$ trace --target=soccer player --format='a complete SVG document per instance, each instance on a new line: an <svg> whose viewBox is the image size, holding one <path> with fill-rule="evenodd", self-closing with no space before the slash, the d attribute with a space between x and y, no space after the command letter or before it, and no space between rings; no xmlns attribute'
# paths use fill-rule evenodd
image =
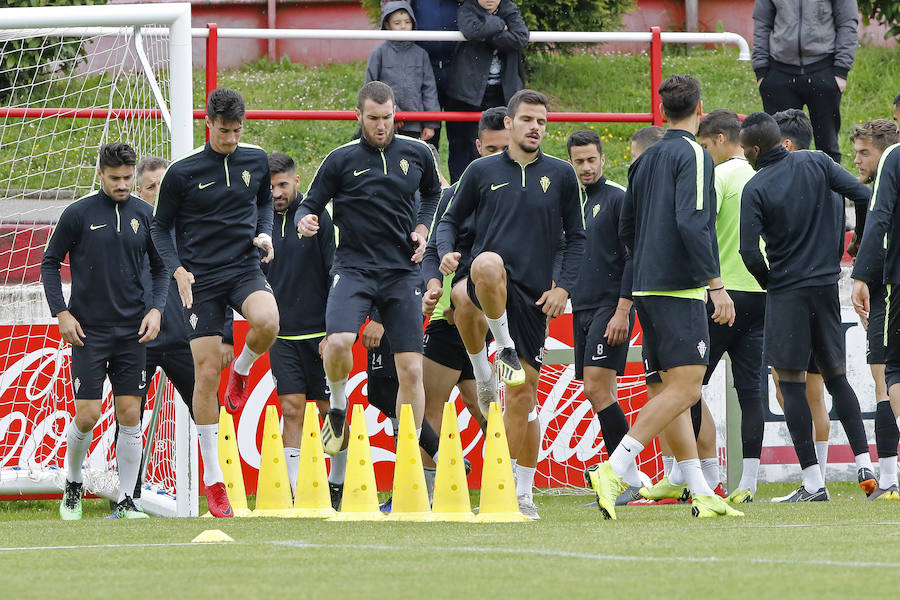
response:
<svg viewBox="0 0 900 600"><path fill-rule="evenodd" d="M313 236L321 229L317 219L331 199L341 240L336 252L326 312L327 343L324 350L325 370L331 392L330 403L322 434L325 451L334 456L343 444L347 405L346 384L353 362L352 347L361 326L374 306L380 313L393 350L399 384L396 405L409 404L413 407L417 428L421 428L424 410L424 393L422 381L422 336L421 287L419 266L440 192L440 183L433 155L426 143L394 133L394 97L390 87L374 80L362 87L358 95L357 115L361 126L361 137L332 151L321 164L295 217L298 232L304 236ZM422 196L417 211L416 191Z"/></svg>
<svg viewBox="0 0 900 600"><path fill-rule="evenodd" d="M647 126L637 130L632 136L630 145L631 155L631 162L633 162L648 148L663 138L665 131L662 127L656 126Z"/></svg>
<svg viewBox="0 0 900 600"><path fill-rule="evenodd" d="M886 350L884 337L885 329L887 288L883 285L883 270L872 269L868 274L863 264L861 269L854 270L854 276L861 284L853 284L858 296L863 281L868 291L868 307L858 298L854 298L854 306L867 333L867 358L875 384L876 405L875 422L875 435L879 464L879 477L877 489L870 492L866 500L898 500L897 451L900 435L891 406L885 379ZM886 119L877 119L853 127L850 137L855 153L855 163L860 172L859 181L864 184L874 181L882 155L889 147L900 142L897 126L893 121Z"/></svg>
<svg viewBox="0 0 900 600"><path fill-rule="evenodd" d="M541 152L541 144L546 131L548 101L542 93L521 89L509 101L505 123L510 135L510 145L504 152L477 159L463 173L454 196L437 229L437 244L444 274L457 270L459 258L457 241L469 218L472 231L471 264L466 278L454 284L451 294L458 330L472 359L475 378L483 387L494 376L487 358L485 336L489 328L498 347L495 359L501 377L507 386L505 422L511 457L515 457L520 511L534 519L539 516L531 498L540 432L536 417L537 385L548 319L563 313L570 291L574 288L585 239L581 205L581 189L571 164ZM554 285L554 256L563 233L566 243L561 272Z"/></svg>
<svg viewBox="0 0 900 600"><path fill-rule="evenodd" d="M195 372L195 383L192 403L204 468L203 478L210 512L215 517L233 517L218 459L218 406L217 391L222 364L220 348L227 306L237 307L250 326L244 348L232 365L225 400L226 409L233 413L243 408L250 391L247 377L254 361L273 344L279 328L278 306L261 269L258 247L266 252L263 262L270 262L274 256L271 234L273 219L272 196L267 155L260 147L240 143L245 110L242 97L230 89L216 89L208 97L206 123L211 137L207 143L171 164L162 178L151 233L169 272L177 283L185 313Z"/></svg>
<svg viewBox="0 0 900 600"><path fill-rule="evenodd" d="M900 93L894 99L893 103L892 112L892 116L895 123L900 127Z"/></svg>
<svg viewBox="0 0 900 600"><path fill-rule="evenodd" d="M584 216L586 235L585 250L572 296L576 378L584 381L584 393L596 412L608 454L612 453L628 430L628 422L618 401L616 377L624 375L631 332L634 320L631 295L632 279L631 258L619 238L618 225L625 188L602 175L605 162L600 136L591 130L580 130L571 134L566 142L569 158L585 191ZM625 491L628 500L638 499L638 486ZM619 503L628 503L623 497Z"/></svg>
<svg viewBox="0 0 900 600"><path fill-rule="evenodd" d="M426 282L427 291L423 298L423 313L431 319L425 331L424 346L424 376L426 403L426 416L439 433L442 417L443 403L447 401L455 385L473 417L484 430L490 402L497 399L497 379L491 372L486 386L477 386L472 364L467 355L465 346L455 324L454 310L450 302L453 283L467 273L472 241L471 231L467 229L458 239L456 250L460 255L457 259L465 265L446 275L441 273L437 245L437 236L432 232L422 264L423 278ZM475 142L480 158L505 151L509 145L509 132L503 123L507 113L506 107L494 107L483 112L478 125L478 136ZM458 182L443 190L435 217L436 222L444 214L458 186Z"/></svg>
<svg viewBox="0 0 900 600"><path fill-rule="evenodd" d="M763 345L763 332L765 317L765 293L743 264L739 251L741 193L745 184L756 173L744 156L739 142L740 120L735 112L719 109L711 112L700 122L697 140L711 155L715 164L715 184L717 200L716 228L721 278L735 305L735 322L732 328L710 322L710 363L704 378L704 385L708 383L723 354L727 351L731 359L734 383L741 409L741 433L743 456L741 480L736 489L729 494L727 500L733 503L752 502L757 486L757 479L763 440L764 418L761 388ZM714 307L707 305L708 313Z"/></svg>
<svg viewBox="0 0 900 600"><path fill-rule="evenodd" d="M620 219L620 236L633 256L633 298L643 330L643 358L653 396L641 410L631 430L622 439L609 461L592 467L588 474L604 517L615 518L615 496L628 485L640 485L635 458L663 430L693 497L692 514L701 517L742 515L713 493L702 473L689 408L697 402L709 360L709 337L706 307L707 292L715 308L711 319L720 324L733 324L734 306L720 279L715 232L715 195L712 159L694 139L702 113L699 83L692 77L677 74L666 79L658 89L670 127L661 140L642 153L629 169L629 182ZM658 370L662 384L653 383L649 375Z"/></svg>
<svg viewBox="0 0 900 600"><path fill-rule="evenodd" d="M802 484L785 502L827 501L828 497L813 445L811 414L805 395L805 381L810 353L814 356L854 453L859 475L872 467L858 401L846 378L843 331L841 325L837 282L843 245L843 200L832 192L844 195L854 202L867 202L871 191L822 152L790 152L780 144L782 136L776 121L766 113L755 113L745 118L739 138L745 155L757 173L744 187L741 205L741 256L748 270L766 291L765 354L768 361L777 372L784 401L785 418L802 470ZM760 250L759 237L765 242L766 258Z"/></svg>
<svg viewBox="0 0 900 600"><path fill-rule="evenodd" d="M293 159L285 153L275 152L268 157L274 207L273 244L276 257L264 270L278 304L280 317L279 334L269 351L271 367L283 413L283 433L285 461L291 486L294 493L299 467L300 445L306 401L315 401L323 415L328 411L324 368L318 348L325 335L325 312L335 247L334 227L327 210L320 217L321 233L314 239L299 237L294 227L294 216L302 200L298 187L300 179ZM330 459L329 486L333 505L337 510L342 494L347 453L346 446Z"/></svg>
<svg viewBox="0 0 900 600"><path fill-rule="evenodd" d="M92 430L100 415L104 379L108 374L112 386L120 429L116 444L116 460L119 473L118 503L112 518L147 518L135 505L132 496L140 469L142 445L140 405L147 383L145 367L146 344L158 335L168 287L167 273L150 237L151 207L131 194L136 158L134 150L127 144L116 142L102 145L99 152L100 190L82 197L64 210L48 243L41 264L41 274L51 314L57 318L62 339L72 345L72 372L75 401L75 418L67 426L65 460L66 482L59 513L62 520L78 520L82 514L82 464L92 440ZM64 300L59 269L67 254L71 268L72 288L68 305ZM143 273L149 260L152 288L146 290Z"/></svg>

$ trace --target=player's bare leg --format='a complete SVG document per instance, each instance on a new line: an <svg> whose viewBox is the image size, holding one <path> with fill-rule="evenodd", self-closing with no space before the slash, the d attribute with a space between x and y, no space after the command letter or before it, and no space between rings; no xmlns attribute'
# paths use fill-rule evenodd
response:
<svg viewBox="0 0 900 600"><path fill-rule="evenodd" d="M875 385L876 408L875 425L875 434L879 465L878 487L868 496L868 500L898 500L897 458L898 430L895 414L891 407L890 400L885 380L885 364L869 364Z"/></svg>
<svg viewBox="0 0 900 600"><path fill-rule="evenodd" d="M331 394L330 399L330 407L324 421L322 433L323 444L325 451L332 456L337 454L345 446L346 414L348 403L346 392L347 380L353 365L352 347L356 337L356 333L341 332L329 334L323 350L323 360L325 372Z"/></svg>
<svg viewBox="0 0 900 600"><path fill-rule="evenodd" d="M524 385L506 388L504 421L510 453L516 479L516 490L520 511L526 516L533 519L540 519L533 501L533 483L540 444L540 426L537 419L536 400L539 372L527 363L522 363L526 376Z"/></svg>
<svg viewBox="0 0 900 600"><path fill-rule="evenodd" d="M423 384L423 357L421 353L415 352L397 352L394 356L399 386L397 397L397 415L401 415L401 406L408 403L412 408L417 430L421 430L425 407L425 394Z"/></svg>
<svg viewBox="0 0 900 600"><path fill-rule="evenodd" d="M525 382L526 375L517 356L514 342L510 336L506 309L507 297L507 281L505 265L501 256L492 252L482 252L472 262L470 276L477 297L498 347L497 355L495 361L501 378L507 386L518 386Z"/></svg>
<svg viewBox="0 0 900 600"><path fill-rule="evenodd" d="M279 313L274 295L266 291L258 290L250 294L242 303L241 312L250 325L242 352L233 362L226 392L226 407L232 414L244 406L250 393L248 377L250 369L257 358L267 351L273 345L279 330Z"/></svg>

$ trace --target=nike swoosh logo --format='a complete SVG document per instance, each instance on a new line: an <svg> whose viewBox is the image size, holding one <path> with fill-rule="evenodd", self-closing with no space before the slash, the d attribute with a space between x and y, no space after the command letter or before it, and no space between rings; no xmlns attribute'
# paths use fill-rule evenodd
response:
<svg viewBox="0 0 900 600"><path fill-rule="evenodd" d="M369 171L370 169L371 168L367 168L367 169L359 171L354 170L353 175L356 177L360 175Z"/></svg>
<svg viewBox="0 0 900 600"><path fill-rule="evenodd" d="M509 182L504 182L506 183L498 184L492 184L491 187L491 191L494 191L505 186L509 184Z"/></svg>
<svg viewBox="0 0 900 600"><path fill-rule="evenodd" d="M90 230L96 230L107 226L107 224L97 225L90 224Z"/></svg>
<svg viewBox="0 0 900 600"><path fill-rule="evenodd" d="M141 384L138 386L140 390L144 389L146 386L146 384Z"/></svg>
<svg viewBox="0 0 900 600"><path fill-rule="evenodd" d="M598 361L596 360L601 360L607 357L605 356L597 356L595 355L591 357L591 360Z"/></svg>
<svg viewBox="0 0 900 600"><path fill-rule="evenodd" d="M417 289L415 291L415 295L421 295L421 291Z"/></svg>
<svg viewBox="0 0 900 600"><path fill-rule="evenodd" d="M198 184L198 188L201 190L202 190L216 183L215 181L212 182L204 184Z"/></svg>

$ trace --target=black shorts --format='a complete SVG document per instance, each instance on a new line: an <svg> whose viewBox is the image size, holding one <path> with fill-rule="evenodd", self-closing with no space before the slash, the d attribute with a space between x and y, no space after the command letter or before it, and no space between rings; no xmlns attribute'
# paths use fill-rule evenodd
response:
<svg viewBox="0 0 900 600"><path fill-rule="evenodd" d="M659 377L653 377L654 372L687 365L709 365L710 343L709 338L708 321L705 304L699 300L653 295L651 296L634 296L634 302L643 332L642 354L648 382L660 381Z"/></svg>
<svg viewBox="0 0 900 600"><path fill-rule="evenodd" d="M517 355L539 372L541 368L547 331L547 317L535 303L537 298L532 299L529 295L511 280L507 270L507 297L506 306L510 335L516 347ZM481 306L477 298L473 281L469 277L466 281L467 294L471 300L480 311Z"/></svg>
<svg viewBox="0 0 900 600"><path fill-rule="evenodd" d="M234 276L217 278L211 282L201 281L193 285L193 308L184 310L187 330L190 339L211 336L221 336L224 328L226 310L231 307L240 312L244 301L255 291L265 291L273 293L259 266Z"/></svg>
<svg viewBox="0 0 900 600"><path fill-rule="evenodd" d="M819 369L829 370L845 365L845 350L844 331L842 327L837 284L821 286L813 286L768 293L766 303L765 340L765 354L768 364L777 369L794 370L799 371L809 369L811 353Z"/></svg>
<svg viewBox="0 0 900 600"><path fill-rule="evenodd" d="M723 355L727 352L731 361L735 389L757 392L761 389L766 301L766 294L762 292L752 292L730 291L729 295L734 303L736 317L733 326L715 323L710 317L709 324L710 347L709 365L702 384L707 385L711 377ZM711 317L714 312L713 302L707 301L707 314Z"/></svg>
<svg viewBox="0 0 900 600"><path fill-rule="evenodd" d="M398 269L377 270L373 269L357 269L335 266L332 270L332 283L329 293L326 311L326 333L357 333L374 306L378 308L385 330L385 336L389 338L394 352L423 352L423 327L421 277L418 272Z"/></svg>
<svg viewBox="0 0 900 600"><path fill-rule="evenodd" d="M318 350L321 337L298 340L283 339L278 337L269 350L270 364L278 395L297 394L304 394L308 400L326 400L326 383L323 362Z"/></svg>
<svg viewBox="0 0 900 600"><path fill-rule="evenodd" d="M881 284L870 284L870 310L868 318L867 343L866 355L868 364L885 364L886 356L886 350L884 340L884 332L886 317L886 287Z"/></svg>
<svg viewBox="0 0 900 600"><path fill-rule="evenodd" d="M142 396L147 392L148 376L146 370L146 346L139 343L138 325L130 326L84 326L84 347L73 346L71 364L74 398L78 400L103 399L103 383L108 374L114 396Z"/></svg>
<svg viewBox="0 0 900 600"><path fill-rule="evenodd" d="M616 311L616 304L608 304L597 308L577 311L573 314L573 324L575 359L575 378L584 380L584 367L598 367L613 370L620 376L624 375L629 347L628 340L616 346L610 346L604 334L608 323ZM629 314L629 341L634 323L634 308Z"/></svg>
<svg viewBox="0 0 900 600"><path fill-rule="evenodd" d="M473 368L464 344L456 327L443 319L431 320L426 328L423 340L424 346L424 356L437 363L448 368L461 372L458 381L474 380Z"/></svg>
<svg viewBox="0 0 900 600"><path fill-rule="evenodd" d="M153 346L146 349L146 370L148 379L152 378L157 367L161 367L165 373L167 378L173 385L187 406L192 416L192 401L195 379L193 356L189 345L185 339L184 344L168 345L162 348Z"/></svg>
<svg viewBox="0 0 900 600"><path fill-rule="evenodd" d="M895 384L900 383L900 286L888 283L886 293L886 326L883 341L886 348L885 355L885 378L888 389Z"/></svg>

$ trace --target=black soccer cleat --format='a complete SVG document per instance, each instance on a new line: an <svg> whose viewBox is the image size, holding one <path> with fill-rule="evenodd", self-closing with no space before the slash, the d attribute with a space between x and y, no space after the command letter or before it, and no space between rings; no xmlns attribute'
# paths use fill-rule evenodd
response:
<svg viewBox="0 0 900 600"><path fill-rule="evenodd" d="M335 511L339 511L341 505L343 489L343 484L338 484L329 482L329 488L331 503L332 506Z"/></svg>
<svg viewBox="0 0 900 600"><path fill-rule="evenodd" d="M858 468L858 482L861 489L869 496L878 489L878 482L872 469L866 467Z"/></svg>
<svg viewBox="0 0 900 600"><path fill-rule="evenodd" d="M526 375L514 348L503 347L498 351L495 360L501 380L508 386L517 386L525 383Z"/></svg>
<svg viewBox="0 0 900 600"><path fill-rule="evenodd" d="M802 484L793 494L780 501L784 503L815 502L822 502L830 500L825 486L814 492L808 492Z"/></svg>

